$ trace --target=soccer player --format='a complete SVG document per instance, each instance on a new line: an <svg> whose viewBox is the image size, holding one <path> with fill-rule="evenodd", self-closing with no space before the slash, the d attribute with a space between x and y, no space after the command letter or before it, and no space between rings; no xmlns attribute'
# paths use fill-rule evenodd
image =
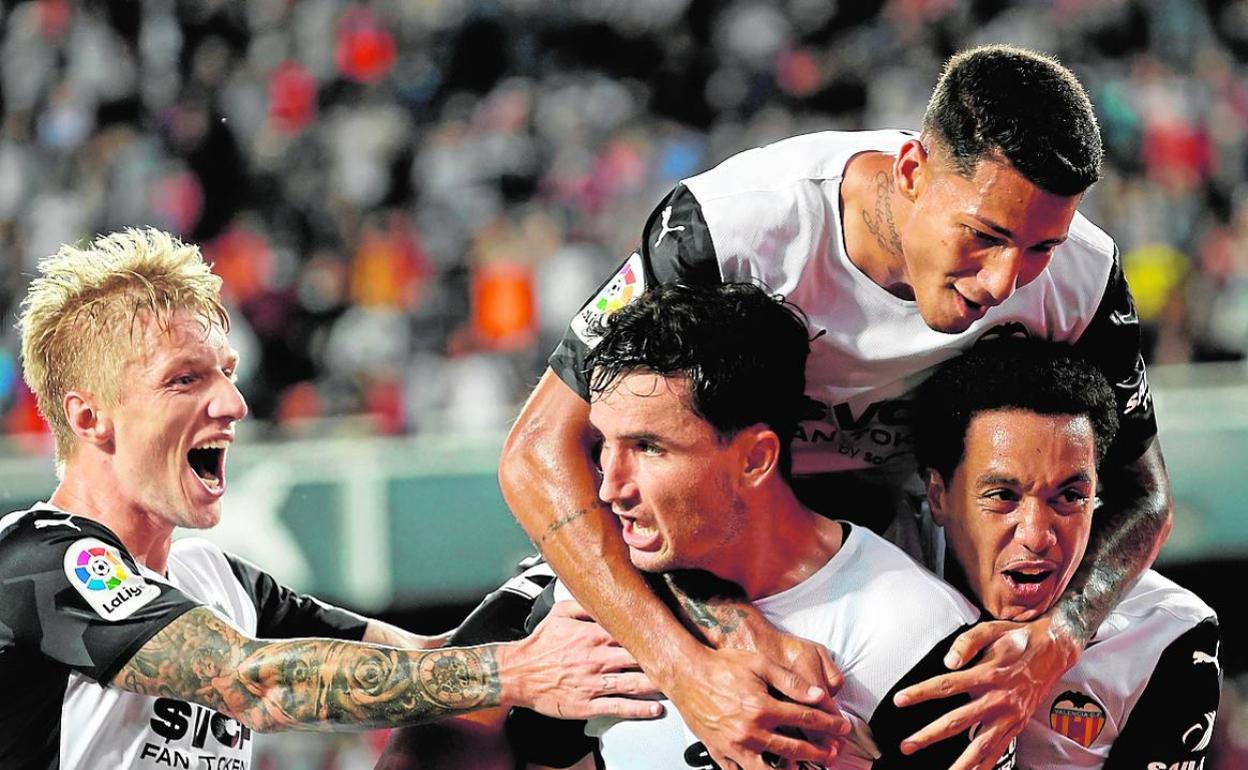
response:
<svg viewBox="0 0 1248 770"><path fill-rule="evenodd" d="M915 443L918 462L926 468L931 515L946 530L951 553L946 575L1008 630L1045 613L1061 596L1084 554L1093 525L1099 472L1118 426L1112 388L1098 371L1062 345L1002 341L949 362L920 388ZM1149 569L1137 579L1095 633L1077 664L1049 687L1018 740L1018 765L1029 770L1064 770L1068 768L1200 768L1210 743L1220 695L1219 635L1215 613L1196 596ZM909 694L918 698L940 692L938 687L919 686ZM941 719L966 725L967 716L955 710Z"/></svg>
<svg viewBox="0 0 1248 770"><path fill-rule="evenodd" d="M1169 526L1171 505L1138 338L1138 324L1112 239L1075 211L1082 194L1098 177L1103 148L1090 102L1074 75L1049 57L997 45L959 53L949 61L927 108L921 131L824 132L794 138L743 153L678 185L657 207L642 232L642 243L575 318L511 431L499 466L504 498L554 570L612 635L629 649L719 761L761 769L757 748L776 737L774 716L782 706L751 666L761 658L777 662L823 690L804 704L834 709L826 695L839 681L817 649L774 629L746 605L736 607L748 632L730 640L709 629L714 648L699 644L649 588L629 559L617 517L597 498L584 359L596 343L595 323L656 284L757 280L802 306L817 333L808 363L807 393L818 405L798 426L793 453L796 491L815 510L851 517L872 515L881 497L904 491L922 498L911 449L912 390L938 365L986 336L1031 336L1074 344L1089 356L1113 384L1123 429L1102 470L1104 504L1083 565L1053 609L1028 623L1025 647L977 635L955 642L949 663L959 669L987 644L1001 652L997 667L974 666L960 683L979 692L972 714L983 727L954 768L988 767L1002 753L1046 691L1074 662L1132 578L1148 567ZM937 568L943 563L940 541L931 538L916 507L902 504L900 516L858 519ZM706 681L732 682L747 703L703 696ZM476 628L515 628L515 618L492 618L483 607ZM819 760L810 747L786 758ZM756 654L742 655L721 648L736 643Z"/></svg>
<svg viewBox="0 0 1248 770"><path fill-rule="evenodd" d="M980 614L955 590L867 528L820 515L799 501L789 484L792 431L806 406L804 385L809 336L802 318L756 285L726 284L710 287L660 286L610 317L607 331L586 362L592 368L590 422L599 439L600 495L619 521L632 563L644 573L666 573L690 617L718 615L696 586L707 574L733 584L776 625L826 648L846 679L838 699L845 723L801 723L806 736L840 744L835 767L918 768L947 767L967 745L966 735L906 757L899 752L900 741L940 711L939 705L925 713L895 707L890 697L906 684L916 683L941 670L946 646ZM712 758L675 709L667 708L663 719L629 724L613 720L592 720L585 732L598 739L607 770L712 766ZM525 759L564 765L569 749L549 737L511 729ZM741 705L751 696L735 690L731 681L703 682L703 696ZM777 717L779 725L798 726L802 708L792 703ZM786 738L778 735L763 752L784 752ZM734 618L726 616L721 632L732 635ZM567 596L567 588L557 583L555 596Z"/></svg>
<svg viewBox="0 0 1248 770"><path fill-rule="evenodd" d="M528 642L420 651L429 640L293 593L264 572L200 539L171 540L174 527L207 528L217 524L227 483L227 453L247 407L233 380L238 357L225 339L230 320L219 299L220 282L195 249L154 230L130 230L99 238L82 250L68 246L42 262L23 304L21 325L24 374L55 436L59 484L48 502L0 518L0 679L8 696L0 704L0 766L6 768L246 768L250 765L252 731L400 725L507 703L529 704L542 711L655 716L659 706L616 697L643 690L646 682L625 653L570 603Z"/></svg>

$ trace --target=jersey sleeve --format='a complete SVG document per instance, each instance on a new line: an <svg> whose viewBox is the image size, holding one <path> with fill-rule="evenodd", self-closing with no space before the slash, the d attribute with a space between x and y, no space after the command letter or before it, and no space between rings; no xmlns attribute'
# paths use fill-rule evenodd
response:
<svg viewBox="0 0 1248 770"><path fill-rule="evenodd" d="M1093 319L1075 344L1076 349L1097 365L1112 386L1119 406L1120 431L1110 453L1120 462L1130 462L1141 455L1157 432L1157 428L1145 363L1140 348L1140 325L1134 302L1124 276L1119 255L1115 254L1106 289Z"/></svg>
<svg viewBox="0 0 1248 770"><path fill-rule="evenodd" d="M900 690L939 675L950 673L942 659L957 636L968 630L969 626L962 626L939 642L892 687L880 701L868 723L875 743L881 754L872 766L873 770L895 770L950 767L970 743L966 733L942 741L909 756L900 753L900 745L903 740L957 707L969 702L969 696L962 695L926 702L901 708L893 704L893 698Z"/></svg>
<svg viewBox="0 0 1248 770"><path fill-rule="evenodd" d="M1145 689L1129 714L1104 766L1105 770L1153 767L1202 767L1210 746L1218 709L1221 689L1221 667L1218 659L1219 633L1216 619L1209 617L1172 642L1161 655Z"/></svg>
<svg viewBox="0 0 1248 770"><path fill-rule="evenodd" d="M118 537L104 526L79 517L33 513L0 539L0 642L33 650L106 686L138 650L167 624L200 604L168 584L145 577Z"/></svg>
<svg viewBox="0 0 1248 770"><path fill-rule="evenodd" d="M630 302L652 285L676 283L705 286L720 283L721 276L713 242L700 203L682 183L661 201L644 226L640 245L584 305L571 322L562 340L548 360L550 368L568 385L587 400L589 395L587 378L583 369L586 356L596 343L596 330L603 319Z"/></svg>
<svg viewBox="0 0 1248 770"><path fill-rule="evenodd" d="M358 641L363 637L368 623L367 619L353 613L324 603L314 597L298 593L280 584L273 577L245 559L226 553L226 558L235 576L250 596L257 610L257 637L262 638L279 638L323 637Z"/></svg>

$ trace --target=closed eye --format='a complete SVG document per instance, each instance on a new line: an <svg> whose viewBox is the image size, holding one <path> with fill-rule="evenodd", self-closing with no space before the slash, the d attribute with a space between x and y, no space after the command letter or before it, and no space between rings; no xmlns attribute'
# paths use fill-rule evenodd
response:
<svg viewBox="0 0 1248 770"><path fill-rule="evenodd" d="M974 239L984 244L992 246L1002 245L1005 241L998 237L977 229L968 225L962 225L967 233Z"/></svg>
<svg viewBox="0 0 1248 770"><path fill-rule="evenodd" d="M1006 501L1015 501L1019 499L1018 495L1011 490L1002 488L995 488L982 493L981 497L988 499L994 499Z"/></svg>

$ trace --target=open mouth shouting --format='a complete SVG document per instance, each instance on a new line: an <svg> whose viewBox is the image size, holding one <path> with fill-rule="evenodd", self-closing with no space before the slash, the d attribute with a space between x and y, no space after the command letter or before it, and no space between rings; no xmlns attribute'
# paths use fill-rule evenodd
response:
<svg viewBox="0 0 1248 770"><path fill-rule="evenodd" d="M1046 597L1052 586L1053 579L1057 569L1056 565L1046 562L1020 563L1012 565L1000 573L1005 584L1014 601L1026 605L1030 605Z"/></svg>
<svg viewBox="0 0 1248 770"><path fill-rule="evenodd" d="M660 533L657 525L646 525L634 518L621 516L623 538L629 547L637 550L646 551L656 550L660 544Z"/></svg>
<svg viewBox="0 0 1248 770"><path fill-rule="evenodd" d="M190 468L205 489L213 495L219 495L224 492L225 484L225 458L229 443L226 439L205 442L193 448L187 453L187 461Z"/></svg>

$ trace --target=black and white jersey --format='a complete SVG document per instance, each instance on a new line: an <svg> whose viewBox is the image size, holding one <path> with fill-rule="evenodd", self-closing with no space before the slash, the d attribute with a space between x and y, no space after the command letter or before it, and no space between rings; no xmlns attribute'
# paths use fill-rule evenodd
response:
<svg viewBox="0 0 1248 770"><path fill-rule="evenodd" d="M174 698L137 695L111 685L112 679L150 638L187 610L208 606L252 637L326 636L361 639L366 620L288 591L264 572L200 539L188 538L173 543L166 575L158 575L135 562L115 533L97 522L44 505L0 518L0 679L10 696L0 702L0 766L8 770L113 770L120 768L207 770L245 770L251 766L252 732L236 721L206 707Z"/></svg>
<svg viewBox="0 0 1248 770"><path fill-rule="evenodd" d="M1138 322L1112 239L1080 214L1073 219L1068 240L1056 248L1049 269L960 334L943 334L927 327L913 302L894 296L868 278L847 258L839 203L842 176L851 157L867 151L895 153L912 133L891 131L825 132L795 137L736 155L712 170L685 180L660 203L643 229L641 245L578 313L548 363L569 386L589 398L583 363L598 322L655 283L711 284L722 281L755 281L784 296L806 312L815 338L807 366L807 394L819 405L817 417L801 423L793 445L794 471L799 475L876 469L881 477L896 480L912 476L911 392L937 366L989 336L1025 335L1077 344L1100 366L1118 394L1123 428L1116 449L1129 460L1140 454L1156 431L1139 340Z"/></svg>
<svg viewBox="0 0 1248 770"><path fill-rule="evenodd" d="M1048 694L1018 739L1018 764L1026 770L1055 770L1067 768L1103 768L1107 770L1194 770L1201 767L1212 737L1219 702L1221 683L1218 628L1215 613L1199 598L1153 571L1146 572L1104 622L1078 662Z"/></svg>
<svg viewBox="0 0 1248 770"><path fill-rule="evenodd" d="M956 591L871 531L843 523L846 533L842 547L820 570L789 590L754 602L770 621L785 632L825 644L846 680L836 699L853 728L834 768L928 768L949 766L967 745L965 737L950 739L910 757L899 754L900 741L963 701L951 699L900 709L893 705L892 696L902 688L947 671L941 660L955 637L979 619L979 611ZM664 701L665 715L657 720L629 721L590 719L584 733L598 739L606 770L649 770L656 768L713 768L709 755L669 701ZM544 764L543 739L527 739L526 758ZM571 598L561 583L557 584L555 599ZM545 747L562 755L563 746Z"/></svg>

